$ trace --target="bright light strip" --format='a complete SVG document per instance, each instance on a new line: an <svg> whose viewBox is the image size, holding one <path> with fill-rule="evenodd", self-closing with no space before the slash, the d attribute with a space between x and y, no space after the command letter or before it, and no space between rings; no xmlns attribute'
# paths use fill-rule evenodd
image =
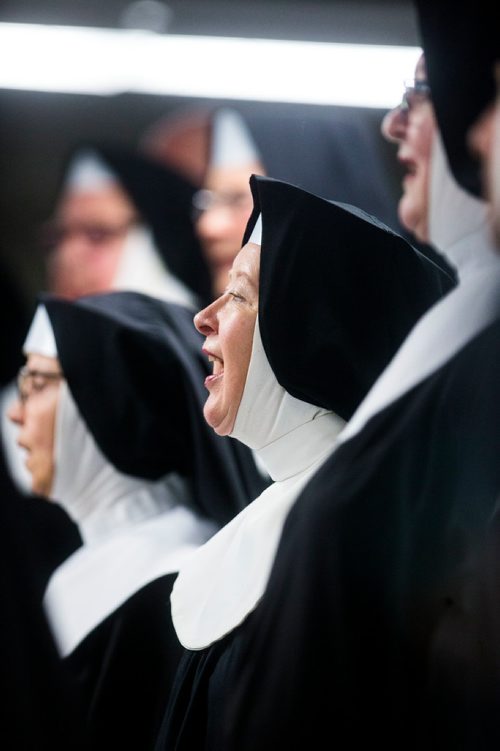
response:
<svg viewBox="0 0 500 751"><path fill-rule="evenodd" d="M0 88L51 92L110 95L126 92L161 95L385 108L393 106L401 97L403 80L411 78L421 49L413 47L343 44L184 35L163 35L140 31L95 29L79 27L0 23Z"/></svg>

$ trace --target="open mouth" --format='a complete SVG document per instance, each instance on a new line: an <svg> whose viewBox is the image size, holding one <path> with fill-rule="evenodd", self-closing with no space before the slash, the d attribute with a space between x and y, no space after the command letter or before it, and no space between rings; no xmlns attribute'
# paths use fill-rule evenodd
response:
<svg viewBox="0 0 500 751"><path fill-rule="evenodd" d="M207 376L205 380L205 386L208 388L212 384L223 376L224 372L224 365L223 361L219 358L213 355L208 355L208 361L212 364L213 368L212 375Z"/></svg>

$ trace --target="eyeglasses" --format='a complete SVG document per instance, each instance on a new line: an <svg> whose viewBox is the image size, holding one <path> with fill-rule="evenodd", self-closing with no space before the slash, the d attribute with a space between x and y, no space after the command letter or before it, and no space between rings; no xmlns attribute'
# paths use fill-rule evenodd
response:
<svg viewBox="0 0 500 751"><path fill-rule="evenodd" d="M195 218L204 212L219 207L223 207L234 212L246 211L250 212L253 204L251 195L248 191L242 192L221 192L205 189L201 189L196 192L193 197L192 202L195 214Z"/></svg>
<svg viewBox="0 0 500 751"><path fill-rule="evenodd" d="M20 401L23 405L33 393L43 391L49 383L63 378L63 373L60 371L42 371L30 369L25 366L19 370L17 378L17 387Z"/></svg>
<svg viewBox="0 0 500 751"><path fill-rule="evenodd" d="M404 82L405 91L404 92L401 103L399 106L401 110L407 111L424 102L430 100L431 90L427 81L420 79L412 79L414 80Z"/></svg>
<svg viewBox="0 0 500 751"><path fill-rule="evenodd" d="M136 220L129 220L126 222L115 225L109 225L98 223L79 223L69 224L47 223L42 229L40 237L42 246L46 251L50 251L69 239L79 236L85 240L87 244L97 249L116 239L122 238L133 225Z"/></svg>

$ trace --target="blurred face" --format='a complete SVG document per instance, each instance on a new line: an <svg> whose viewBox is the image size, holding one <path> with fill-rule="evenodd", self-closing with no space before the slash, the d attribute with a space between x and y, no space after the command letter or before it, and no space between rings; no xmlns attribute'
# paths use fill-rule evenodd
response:
<svg viewBox="0 0 500 751"><path fill-rule="evenodd" d="M72 299L82 295L106 291L112 288L122 254L127 232L136 217L133 207L122 190L117 186L110 186L95 192L72 191L64 195L59 205L54 223L48 230L47 242L50 252L48 267L48 282L50 290L56 294Z"/></svg>
<svg viewBox="0 0 500 751"><path fill-rule="evenodd" d="M203 351L213 365L213 374L205 379L205 385L209 393L204 409L204 415L207 422L219 435L228 435L232 432L245 385L252 347L254 330L258 309L258 297L260 254L260 246L250 243L243 247L234 260L226 290L223 294L210 305L195 316L194 322L197 330L206 337Z"/></svg>
<svg viewBox="0 0 500 751"><path fill-rule="evenodd" d="M214 297L221 295L225 289L233 260L240 249L243 236L253 205L249 184L250 175L254 173L264 174L262 164L254 163L243 167L209 168L204 185L204 190L199 193L199 207L195 227L210 269Z"/></svg>
<svg viewBox="0 0 500 751"><path fill-rule="evenodd" d="M483 188L485 196L491 204L493 232L496 245L500 250L500 95L497 95L496 101L484 111L469 132L469 143L472 151L481 159L483 178ZM498 90L500 93L500 63L497 63L495 70Z"/></svg>
<svg viewBox="0 0 500 751"><path fill-rule="evenodd" d="M56 410L61 379L62 375L58 359L34 354L30 354L19 378L20 394L17 400L11 404L7 416L19 426L18 445L26 451L26 466L31 475L33 492L46 497L50 496L53 483L55 466L54 455L55 427Z"/></svg>
<svg viewBox="0 0 500 751"><path fill-rule="evenodd" d="M388 113L382 122L382 132L386 139L398 144L397 158L406 172L403 182L403 194L398 207L400 222L422 242L428 242L428 227L430 184L430 172L432 145L437 127L433 109L428 95L422 87L426 82L425 62L423 55L417 64L415 75L415 85L407 91L403 103Z"/></svg>

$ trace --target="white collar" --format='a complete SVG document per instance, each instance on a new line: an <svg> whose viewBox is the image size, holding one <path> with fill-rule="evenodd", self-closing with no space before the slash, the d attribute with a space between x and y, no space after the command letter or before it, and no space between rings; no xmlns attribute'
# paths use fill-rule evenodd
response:
<svg viewBox="0 0 500 751"><path fill-rule="evenodd" d="M331 453L337 436L344 422L332 413L296 399L279 386L265 356L257 324L255 329L252 355L243 396L232 435L253 448L276 481L227 525L196 551L182 568L172 591L172 617L179 640L188 649L202 649L220 639L240 624L255 607L264 593L285 520L289 510L307 482Z"/></svg>
<svg viewBox="0 0 500 751"><path fill-rule="evenodd" d="M85 545L74 553L55 571L50 580L44 598L44 607L61 656L67 656L103 621L134 594L147 584L164 575L177 572L184 561L216 531L213 524L202 519L186 508L177 506L152 519L148 519L94 544Z"/></svg>
<svg viewBox="0 0 500 751"><path fill-rule="evenodd" d="M500 255L495 252L491 239L487 205L464 192L454 181L448 168L440 139L436 139L433 150L430 220L430 232L435 241L441 242L440 251L457 270L460 282L450 293L431 308L418 322L356 411L339 438L339 444L359 433L372 417L440 368L486 327L500 316Z"/></svg>
<svg viewBox="0 0 500 751"><path fill-rule="evenodd" d="M190 488L188 481L173 473L155 482L122 474L105 458L81 416L65 381L60 386L56 418L55 443L55 474L51 497L61 505L78 526L84 543L93 543L137 523L161 514L179 503L189 499Z"/></svg>

